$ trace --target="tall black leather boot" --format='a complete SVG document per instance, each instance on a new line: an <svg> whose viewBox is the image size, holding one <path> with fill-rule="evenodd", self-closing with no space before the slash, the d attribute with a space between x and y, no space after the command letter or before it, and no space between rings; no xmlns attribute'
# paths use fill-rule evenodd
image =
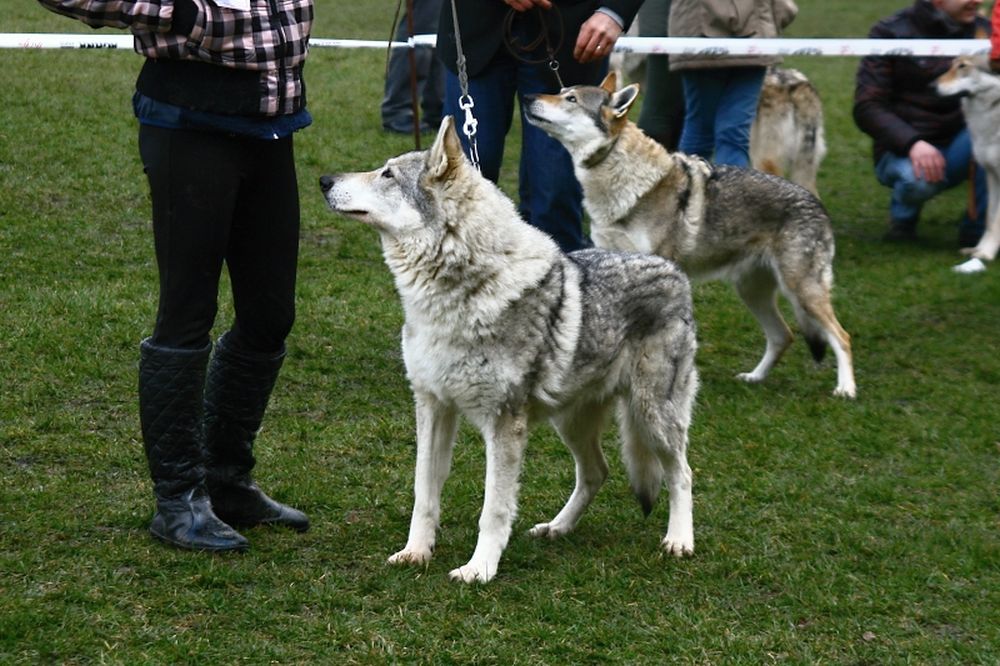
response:
<svg viewBox="0 0 1000 666"><path fill-rule="evenodd" d="M185 549L213 551L244 550L248 548L247 540L214 514L205 483L204 449L202 427L202 405L206 366L211 349L211 344L200 350L184 350L156 346L147 339L140 344L139 393L141 422L145 452L154 486L157 509L149 529L153 536L169 544Z"/></svg>
<svg viewBox="0 0 1000 666"><path fill-rule="evenodd" d="M304 513L274 500L265 494L252 479L251 471L256 462L251 451L285 354L284 350L271 354L261 354L235 348L227 333L219 339L209 367L205 390L205 413L204 417L207 453L207 483L213 507L217 515L228 523L238 527L268 524L287 526L298 531L307 531L310 522Z"/></svg>

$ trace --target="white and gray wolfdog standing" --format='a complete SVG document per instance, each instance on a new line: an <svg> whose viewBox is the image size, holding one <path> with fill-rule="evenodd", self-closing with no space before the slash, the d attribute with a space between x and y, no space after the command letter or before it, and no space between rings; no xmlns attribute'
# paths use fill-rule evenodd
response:
<svg viewBox="0 0 1000 666"><path fill-rule="evenodd" d="M694 279L724 279L732 282L741 298L762 326L767 340L765 352L755 369L738 376L749 383L762 381L794 339L778 308L776 298L779 289L786 295L815 360L820 361L829 344L837 356L837 383L833 394L853 398L856 394L850 338L836 318L831 301L833 277L834 238L829 217L821 202L804 188L782 178L750 169L712 165L702 158L667 151L626 118L639 90L635 83L616 92L615 74L609 74L601 86L575 86L551 95L538 95L526 101L525 118L561 142L569 151L584 194L584 205L591 222L591 237L598 247L655 254L673 260Z"/></svg>
<svg viewBox="0 0 1000 666"><path fill-rule="evenodd" d="M557 516L530 529L530 535L555 538L572 530L609 473L599 440L609 410L617 405L623 458L633 491L648 514L665 479L669 492L669 522L661 548L677 557L693 554L692 477L686 454L691 413L698 385L695 363L696 341L689 281L673 263L654 256L593 250L563 254L549 237L520 220L512 202L492 183L482 177L464 156L451 117L446 117L430 150L393 157L375 171L322 176L320 184L331 210L374 227L403 305L402 351L416 406L416 463L412 520L405 548L388 558L391 563L425 564L431 558L439 522L441 491L449 472L458 416L463 413L482 433L486 447L485 493L476 548L469 562L449 573L454 580L487 582L494 577L517 511L518 479L531 421L548 417L576 460L576 486Z"/></svg>

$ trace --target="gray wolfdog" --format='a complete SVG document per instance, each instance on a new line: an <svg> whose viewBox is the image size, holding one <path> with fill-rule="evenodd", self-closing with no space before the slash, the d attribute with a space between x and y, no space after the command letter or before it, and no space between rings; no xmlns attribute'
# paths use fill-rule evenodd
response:
<svg viewBox="0 0 1000 666"><path fill-rule="evenodd" d="M762 381L794 339L778 308L775 296L779 288L788 298L815 360L821 360L829 343L837 357L838 380L833 394L852 398L856 395L850 340L834 314L830 295L833 279L834 240L829 217L819 200L805 189L782 178L749 169L712 165L700 158L667 151L628 120L626 116L639 91L635 84L616 92L614 74L609 74L601 86L575 86L553 95L537 95L526 101L525 118L564 144L573 158L575 173L584 190L584 204L591 220L591 235L597 247L656 254L674 261L694 279L724 279L730 281L764 330L767 341L765 352L755 369L738 376L749 383Z"/></svg>
<svg viewBox="0 0 1000 666"><path fill-rule="evenodd" d="M430 150L403 154L371 172L322 176L321 186L331 210L371 225L377 232L403 306L402 351L415 402L417 445L413 512L406 546L388 562L422 564L430 560L439 523L441 490L449 471L458 415L463 414L482 432L486 447L485 493L476 548L467 564L450 572L452 580L486 582L494 577L516 515L519 474L531 421L548 417L576 460L576 486L562 510L551 521L533 526L530 535L554 538L572 530L609 472L598 440L611 405L617 405L623 457L633 491L648 514L665 478L669 491L669 523L661 548L679 557L693 553L691 474L686 455L688 430L698 382L695 362L696 342L689 281L674 264L658 257L594 250L563 254L549 237L520 220L512 202L493 184L481 176L463 155L451 117L446 117Z"/></svg>
<svg viewBox="0 0 1000 666"><path fill-rule="evenodd" d="M751 163L756 169L785 178L804 187L818 197L817 174L826 152L824 121L822 104L817 90L803 73L791 68L769 67L765 76L754 121L751 127L750 150Z"/></svg>
<svg viewBox="0 0 1000 666"><path fill-rule="evenodd" d="M988 189L988 201L985 233L974 248L965 248L961 251L981 261L974 263L967 262L955 268L964 272L972 272L985 268L980 262L994 260L1000 247L1000 78L988 70L988 62L983 58L958 57L954 60L951 68L936 81L937 91L944 95L963 94L962 108L970 134L974 156L985 171Z"/></svg>

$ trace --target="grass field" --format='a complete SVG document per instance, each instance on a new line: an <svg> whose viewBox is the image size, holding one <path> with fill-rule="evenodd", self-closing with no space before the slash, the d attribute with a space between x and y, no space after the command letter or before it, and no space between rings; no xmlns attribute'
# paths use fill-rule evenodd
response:
<svg viewBox="0 0 1000 666"><path fill-rule="evenodd" d="M829 151L818 183L838 233L835 303L840 320L853 336L859 395L854 403L832 398L834 364L815 369L803 343L797 342L764 385L744 386L733 375L754 365L764 342L758 327L727 286L706 283L695 288L702 380L689 453L695 479L696 557L676 562L657 553L668 513L663 499L647 520L630 494L611 433L606 441L613 474L576 532L559 542L533 541L524 532L558 510L572 486L572 460L549 427L535 430L528 449L515 532L493 584L471 587L450 583L445 574L472 554L482 493L483 457L479 436L464 426L443 500L443 523L435 559L426 569L389 568L384 559L404 544L409 519L414 451L412 408L399 351L400 309L374 233L326 211L316 183L322 172L367 169L412 146L411 139L382 134L378 115L384 54L377 50L315 49L307 69L313 125L296 137L304 226L296 327L258 448L257 478L270 493L308 512L314 527L304 535L260 528L245 532L254 548L243 556L209 556L166 549L146 533L153 503L139 436L135 390L139 340L151 330L156 291L146 186L138 159L129 94L142 59L128 52L0 51L0 610L0 663L261 663L1000 664L1000 429L997 418L1000 358L993 334L1000 320L1000 268L973 277L952 274L964 191L950 192L926 208L917 245L900 247L880 243L887 215L887 192L873 180L869 142L850 120L854 58L801 58L790 62L813 78L825 102ZM905 3L804 0L789 37L864 36L870 24ZM389 0L344 3L319 0L314 36L385 39L395 4ZM29 3L0 0L0 31L90 31ZM224 294L219 332L232 316ZM513 193L512 167L502 184Z"/></svg>

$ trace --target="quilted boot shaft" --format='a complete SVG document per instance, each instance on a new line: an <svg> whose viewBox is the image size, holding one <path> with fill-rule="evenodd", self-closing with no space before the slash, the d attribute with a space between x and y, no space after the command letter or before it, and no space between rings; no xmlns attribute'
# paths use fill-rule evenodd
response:
<svg viewBox="0 0 1000 666"><path fill-rule="evenodd" d="M250 526L260 524L284 525L300 531L308 530L309 520L302 512L275 501L262 492L252 479L251 472L255 464L253 446L285 355L284 350L269 354L259 354L236 348L228 333L217 341L215 353L209 365L205 389L204 419L207 451L207 484L215 512L221 518L234 526Z"/></svg>
<svg viewBox="0 0 1000 666"><path fill-rule="evenodd" d="M144 446L158 508L150 527L153 536L178 547L197 550L241 550L247 548L247 541L230 527L218 519L213 512L205 485L205 457L202 432L202 401L206 366L211 349L211 345L199 350L172 349L154 345L147 338L140 345L139 391L140 415Z"/></svg>

